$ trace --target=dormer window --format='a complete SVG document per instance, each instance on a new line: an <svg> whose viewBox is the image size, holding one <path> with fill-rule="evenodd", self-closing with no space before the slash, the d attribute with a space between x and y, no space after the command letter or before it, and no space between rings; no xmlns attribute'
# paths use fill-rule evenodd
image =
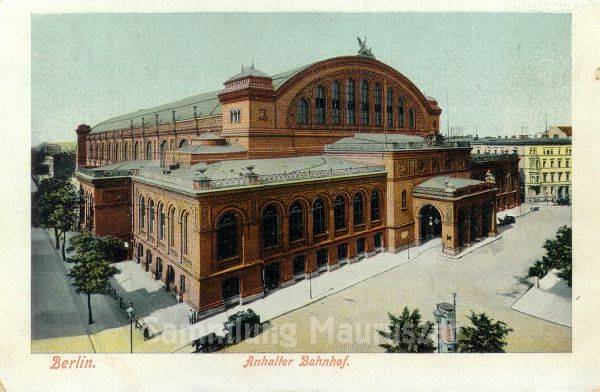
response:
<svg viewBox="0 0 600 392"><path fill-rule="evenodd" d="M230 110L230 122L233 123L239 123L241 119L241 110L239 109L234 109Z"/></svg>

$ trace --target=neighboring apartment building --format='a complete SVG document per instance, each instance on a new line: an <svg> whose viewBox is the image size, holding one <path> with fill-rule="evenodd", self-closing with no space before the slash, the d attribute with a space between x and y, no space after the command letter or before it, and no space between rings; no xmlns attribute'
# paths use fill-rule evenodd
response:
<svg viewBox="0 0 600 392"><path fill-rule="evenodd" d="M469 143L442 141L438 138L440 108L401 73L374 58L369 52L353 56L335 57L272 76L249 67L225 81L224 89L110 119L92 127L78 126L78 177L83 202L80 215L81 227L100 235L116 235L131 243L135 260L195 309L205 314L262 296L265 288L272 289L357 261L380 250L394 251L435 238L441 239L443 253L455 254L486 236L496 234L496 211L518 205L518 156L510 155L472 157Z"/></svg>
<svg viewBox="0 0 600 392"><path fill-rule="evenodd" d="M457 141L468 142L473 146L472 154L492 155L497 154L516 154L520 157L519 164L520 177L524 187L524 201L554 201L558 199L570 198L572 189L572 155L571 138L563 135L571 135L571 128L566 126L556 127L549 127L548 132L541 137L529 137L524 135L500 138L459 138L451 140Z"/></svg>

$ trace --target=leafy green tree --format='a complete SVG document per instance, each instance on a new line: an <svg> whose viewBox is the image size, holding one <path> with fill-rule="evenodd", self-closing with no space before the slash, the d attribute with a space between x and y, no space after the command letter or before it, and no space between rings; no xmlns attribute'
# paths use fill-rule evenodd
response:
<svg viewBox="0 0 600 392"><path fill-rule="evenodd" d="M62 245L62 251L63 259L65 259L65 254L66 232L72 230L76 227L77 217L77 212L79 205L79 198L72 183L63 179L50 178L42 180L32 198L32 223L34 227L50 228L54 230L55 238L55 247L59 250L61 235L63 238Z"/></svg>
<svg viewBox="0 0 600 392"><path fill-rule="evenodd" d="M506 336L514 330L502 321L495 321L484 313L476 314L471 310L471 315L468 317L473 326L464 327L460 327L458 338L458 348L460 352L473 353L503 353L506 345Z"/></svg>
<svg viewBox="0 0 600 392"><path fill-rule="evenodd" d="M544 248L546 251L546 255L536 261L533 266L528 269L529 276L537 276L541 278L545 276L550 270L555 268L559 270L559 277L566 280L570 287L572 283L572 229L566 226L562 226L557 231L555 239L545 241Z"/></svg>
<svg viewBox="0 0 600 392"><path fill-rule="evenodd" d="M92 325L93 321L91 303L91 295L96 294L104 295L108 293L110 278L120 271L108 263L115 262L122 246L120 240L110 237L97 237L88 232L83 232L73 237L70 241L69 251L75 250L75 255L66 261L75 264L72 268L68 275L73 281L77 293L84 294L87 296L88 315L88 323Z"/></svg>
<svg viewBox="0 0 600 392"><path fill-rule="evenodd" d="M389 319L388 331L377 331L381 336L392 341L389 343L379 344L383 348L389 353L429 353L434 352L435 348L434 343L430 336L433 332L434 328L434 323L427 321L421 324L421 316L419 310L415 309L411 313L406 306L398 317L388 313Z"/></svg>

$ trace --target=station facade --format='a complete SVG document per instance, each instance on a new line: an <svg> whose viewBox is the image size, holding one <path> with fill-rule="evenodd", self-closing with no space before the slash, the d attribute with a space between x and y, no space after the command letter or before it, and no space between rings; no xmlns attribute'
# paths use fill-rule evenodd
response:
<svg viewBox="0 0 600 392"><path fill-rule="evenodd" d="M270 77L252 66L226 80L223 89L113 118L92 127L78 126L78 177L82 200L80 226L99 235L115 235L127 241L137 262L179 298L205 315L235 303L252 301L270 291L353 262L368 262L368 257L380 251L394 252L441 236L442 251L451 255L496 232L496 211L518 205L518 157L510 154L480 157L471 154L469 142L446 142L439 136L440 107L401 73L376 59L369 52L320 61Z"/></svg>

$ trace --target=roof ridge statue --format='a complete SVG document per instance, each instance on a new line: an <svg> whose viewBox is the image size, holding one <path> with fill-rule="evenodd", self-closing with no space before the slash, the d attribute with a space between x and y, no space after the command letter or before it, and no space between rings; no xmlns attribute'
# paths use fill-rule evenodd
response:
<svg viewBox="0 0 600 392"><path fill-rule="evenodd" d="M367 40L366 35L362 41L360 37L357 37L358 42L360 47L358 53L358 55L363 56L374 58L376 57L372 54L372 47L367 47Z"/></svg>

